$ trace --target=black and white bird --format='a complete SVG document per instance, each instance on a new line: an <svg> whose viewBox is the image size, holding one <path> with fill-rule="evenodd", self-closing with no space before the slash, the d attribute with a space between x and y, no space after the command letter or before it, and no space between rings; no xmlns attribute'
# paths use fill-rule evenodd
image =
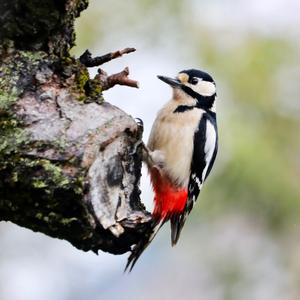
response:
<svg viewBox="0 0 300 300"><path fill-rule="evenodd" d="M172 99L164 105L158 113L153 125L147 146L144 146L145 152L145 161L149 171L154 192L153 231L151 235L138 243L133 249L128 261L126 268L130 267L130 271L139 257L152 240L161 226L169 220L171 224L171 239L172 245L176 245L187 217L197 199L202 187L212 168L217 154L218 146L218 136L216 114L216 85L213 79L208 73L194 69L180 71L176 78L158 76L158 78L172 87L173 91Z"/></svg>

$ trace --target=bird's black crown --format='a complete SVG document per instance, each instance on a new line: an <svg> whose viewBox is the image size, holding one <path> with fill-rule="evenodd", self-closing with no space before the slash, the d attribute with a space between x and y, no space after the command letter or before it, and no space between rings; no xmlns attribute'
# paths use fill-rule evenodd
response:
<svg viewBox="0 0 300 300"><path fill-rule="evenodd" d="M178 73L184 73L188 75L189 77L189 82L193 78L195 77L203 79L204 81L213 82L214 84L214 81L212 77L207 73L203 71L195 69L187 69L189 70L184 70Z"/></svg>

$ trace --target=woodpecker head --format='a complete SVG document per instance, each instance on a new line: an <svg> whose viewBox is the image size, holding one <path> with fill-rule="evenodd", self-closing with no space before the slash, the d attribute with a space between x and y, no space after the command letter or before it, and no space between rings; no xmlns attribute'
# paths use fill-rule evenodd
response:
<svg viewBox="0 0 300 300"><path fill-rule="evenodd" d="M173 88L174 94L174 98L183 100L192 98L196 106L200 108L213 110L216 97L216 85L212 77L207 73L199 70L193 69L185 70L179 72L176 78L172 78L164 76L158 76L158 78L168 84Z"/></svg>

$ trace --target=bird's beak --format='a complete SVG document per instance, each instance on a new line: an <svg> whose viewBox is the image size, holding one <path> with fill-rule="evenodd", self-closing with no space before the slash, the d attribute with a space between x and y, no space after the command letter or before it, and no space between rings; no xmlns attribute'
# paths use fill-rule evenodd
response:
<svg viewBox="0 0 300 300"><path fill-rule="evenodd" d="M181 83L178 79L174 79L169 77L158 75L157 77L161 80L166 83L172 87L176 88L180 88L182 84Z"/></svg>

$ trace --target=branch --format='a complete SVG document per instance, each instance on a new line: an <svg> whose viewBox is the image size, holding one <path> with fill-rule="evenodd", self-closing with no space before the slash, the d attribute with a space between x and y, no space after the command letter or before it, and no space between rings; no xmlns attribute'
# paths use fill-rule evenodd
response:
<svg viewBox="0 0 300 300"><path fill-rule="evenodd" d="M137 87L137 82L128 78L128 68L118 74L108 76L101 70L98 79L90 79L86 64L90 66L108 61L135 50L130 48L108 54L93 60L87 52L83 57L83 64L69 55L69 49L74 43L73 27L75 18L88 5L88 0L64 0L58 1L15 0L0 2L0 62L0 221L10 221L30 229L44 233L49 236L67 240L80 250L97 252L101 250L117 254L129 251L151 228L151 216L140 201L139 183L141 174L142 148L134 146L140 142L142 133L134 120L123 111L103 101L101 91L119 84Z"/></svg>
<svg viewBox="0 0 300 300"><path fill-rule="evenodd" d="M108 76L108 75L104 70L100 69L98 69L98 75L95 76L95 79L97 79L101 82L102 90L107 90L113 87L118 84L119 85L123 85L136 88L139 88L139 82L128 78L129 73L129 69L127 66L124 70L118 73Z"/></svg>
<svg viewBox="0 0 300 300"><path fill-rule="evenodd" d="M92 57L91 53L87 50L81 55L79 59L81 63L85 65L87 67L92 67L99 66L110 61L114 59L122 56L122 55L131 53L137 50L134 48L126 48L122 50L120 50L106 54L105 55L93 58Z"/></svg>

